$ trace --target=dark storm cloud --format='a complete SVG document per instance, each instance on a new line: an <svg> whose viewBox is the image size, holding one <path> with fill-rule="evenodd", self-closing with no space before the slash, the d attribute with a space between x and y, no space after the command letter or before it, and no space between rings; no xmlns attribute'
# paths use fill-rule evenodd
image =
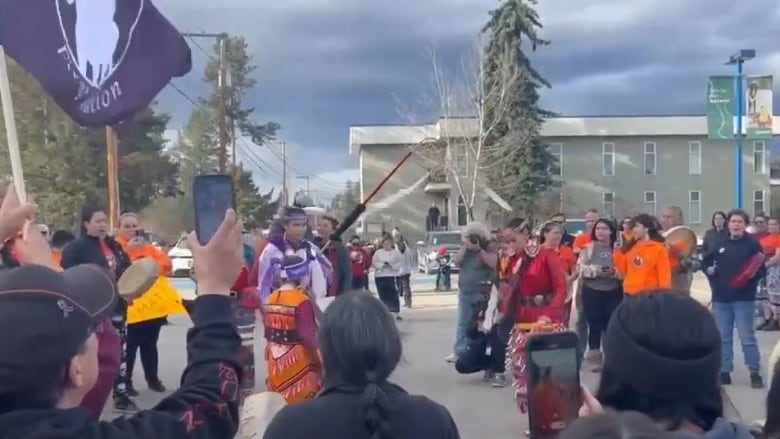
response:
<svg viewBox="0 0 780 439"><path fill-rule="evenodd" d="M295 146L296 155L305 150L305 159L297 159L307 173L355 167L356 159L346 156L349 125L406 122L398 113L396 97L407 107L421 107L430 91L430 67L425 48L436 47L440 59L454 66L473 42L490 9L499 5L495 0L400 0L393 2L350 0L291 0L273 3L242 1L169 0L159 6L181 30L225 31L246 36L257 65L258 88L247 100L257 108L258 120L275 120L283 126L281 137ZM544 104L551 110L565 114L674 114L703 112L707 77L712 74L730 74L731 69L722 65L729 53L743 47L756 48L760 57L747 65L747 73L773 74L780 66L780 48L776 48L776 31L780 26L776 3L769 0L679 0L661 3L649 0L545 0L538 6L545 28L541 34L554 42L533 55L537 67L554 86L544 93ZM169 92L163 98L163 106L180 115L187 114L189 104ZM192 94L205 93L198 71L178 82ZM424 107L416 110L433 117Z"/></svg>

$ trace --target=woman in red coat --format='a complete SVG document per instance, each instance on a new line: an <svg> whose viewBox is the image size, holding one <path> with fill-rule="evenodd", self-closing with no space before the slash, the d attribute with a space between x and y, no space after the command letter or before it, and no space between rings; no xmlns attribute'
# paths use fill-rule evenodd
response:
<svg viewBox="0 0 780 439"><path fill-rule="evenodd" d="M502 327L508 333L509 341L507 355L511 365L516 399L519 408L524 414L527 410L527 375L525 361L525 343L529 334L536 332L566 331L564 322L567 287L566 273L560 260L554 250L539 245L531 239L531 231L529 222L513 220L514 224L521 223L509 237L514 253L508 263L511 287L503 311L506 315L502 317Z"/></svg>

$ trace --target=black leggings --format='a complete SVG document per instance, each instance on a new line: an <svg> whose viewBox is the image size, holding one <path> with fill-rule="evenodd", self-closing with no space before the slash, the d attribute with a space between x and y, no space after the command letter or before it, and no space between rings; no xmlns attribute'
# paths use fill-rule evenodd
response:
<svg viewBox="0 0 780 439"><path fill-rule="evenodd" d="M623 292L621 287L605 291L593 289L583 284L582 293L583 310L589 327L588 338L588 347L592 350L599 350L601 345L601 339L602 335L606 329L612 314L623 299Z"/></svg>
<svg viewBox="0 0 780 439"><path fill-rule="evenodd" d="M159 357L157 345L161 329L166 319L154 319L133 324L127 326L127 345L126 352L128 380L131 381L137 352L140 350L141 361L146 381L149 383L159 382L158 370L159 364Z"/></svg>
<svg viewBox="0 0 780 439"><path fill-rule="evenodd" d="M390 312L395 313L399 313L400 309L400 299L397 287L397 282L395 277L376 277L375 282L378 294L380 299L387 307Z"/></svg>

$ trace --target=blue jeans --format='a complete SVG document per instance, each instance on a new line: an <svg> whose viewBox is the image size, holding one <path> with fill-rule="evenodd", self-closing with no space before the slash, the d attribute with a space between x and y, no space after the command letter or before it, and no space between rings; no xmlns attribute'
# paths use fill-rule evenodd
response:
<svg viewBox="0 0 780 439"><path fill-rule="evenodd" d="M714 302L712 306L714 315L722 340L721 373L731 373L733 369L733 334L736 327L742 349L745 363L750 373L760 373L761 361L754 327L755 301L745 301L743 302L722 303Z"/></svg>
<svg viewBox="0 0 780 439"><path fill-rule="evenodd" d="M458 293L458 319L456 329L455 341L453 351L456 356L462 355L467 349L468 344L467 333L468 329L476 324L477 304L481 298L479 294L468 294Z"/></svg>

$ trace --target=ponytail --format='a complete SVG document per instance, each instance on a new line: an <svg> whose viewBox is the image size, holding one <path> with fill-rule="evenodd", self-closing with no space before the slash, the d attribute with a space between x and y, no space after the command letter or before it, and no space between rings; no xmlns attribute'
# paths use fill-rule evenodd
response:
<svg viewBox="0 0 780 439"><path fill-rule="evenodd" d="M366 381L368 382L363 392L361 400L361 408L364 420L364 425L368 432L370 439L391 439L391 432L389 424L386 419L389 409L389 401L387 396L377 382L374 372L366 373L367 376Z"/></svg>

